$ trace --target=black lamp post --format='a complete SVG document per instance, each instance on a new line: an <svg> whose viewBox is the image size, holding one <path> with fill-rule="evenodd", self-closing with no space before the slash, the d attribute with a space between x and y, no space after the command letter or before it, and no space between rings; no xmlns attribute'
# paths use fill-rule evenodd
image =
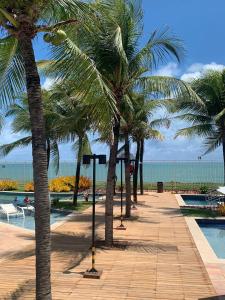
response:
<svg viewBox="0 0 225 300"><path fill-rule="evenodd" d="M132 209L135 210L138 208L135 206L134 197L135 199L134 190L134 175L133 178L133 202ZM130 159L130 162L136 162L136 159Z"/></svg>
<svg viewBox="0 0 225 300"><path fill-rule="evenodd" d="M121 162L121 171L120 169L121 175L121 189L120 187L121 193L121 199L120 203L121 213L120 218L121 224L117 227L115 228L118 230L126 230L126 228L123 223L123 162L126 162L126 158L120 157L117 158L117 163Z"/></svg>
<svg viewBox="0 0 225 300"><path fill-rule="evenodd" d="M96 251L95 244L95 204L96 182L96 160L99 160L99 164L106 164L106 155L98 155L95 154L91 155L84 155L83 158L83 164L89 165L92 159L93 161L93 196L92 215L92 265L91 269L87 270L84 274L84 278L88 278L99 279L101 275L102 271L97 271L95 267L95 255Z"/></svg>

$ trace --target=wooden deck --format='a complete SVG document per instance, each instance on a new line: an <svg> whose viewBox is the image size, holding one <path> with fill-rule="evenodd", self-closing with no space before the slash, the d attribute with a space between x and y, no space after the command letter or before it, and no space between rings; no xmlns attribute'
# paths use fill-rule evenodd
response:
<svg viewBox="0 0 225 300"><path fill-rule="evenodd" d="M52 237L53 250L52 255L52 276L53 300L74 299L82 300L91 299L95 300L106 299L133 299L141 300L150 299L194 299L225 299L223 298L214 298L215 292L199 254L193 241L184 219L179 212L175 196L169 193L159 194L152 193L145 196L140 197L140 203L137 210L133 212L132 220L125 222L127 231L115 231L116 247L112 249L99 248L96 256L97 268L103 270L103 274L100 280L86 279L82 278L82 272L89 268L91 262L88 249L90 242L90 208L82 214L76 216L71 220L54 230ZM0 252L0 292L0 299L34 299L34 270L33 241L24 247L24 241L22 244L24 248L18 249L18 244L15 252ZM97 231L99 239L103 238L104 228L103 224L104 218L104 206L100 203L97 208ZM21 241L32 240L32 236L20 233ZM116 204L115 212L119 213L119 206ZM120 222L115 219L115 227ZM14 239L10 237L12 243Z"/></svg>

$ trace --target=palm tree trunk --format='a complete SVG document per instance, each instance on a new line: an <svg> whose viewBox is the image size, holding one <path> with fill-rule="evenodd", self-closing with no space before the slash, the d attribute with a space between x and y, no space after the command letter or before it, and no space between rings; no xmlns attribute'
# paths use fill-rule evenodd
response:
<svg viewBox="0 0 225 300"><path fill-rule="evenodd" d="M29 29L23 31L23 35L19 36L19 41L21 52L23 58L26 75L26 86L27 90L30 116L32 132L32 144L33 166L34 191L35 203L35 230L36 252L36 300L51 300L51 295L50 263L50 253L51 249L50 240L50 205L48 191L47 162L46 146L45 127L45 123L43 113L43 107L41 93L40 78L37 69L32 43L32 36L29 35Z"/></svg>
<svg viewBox="0 0 225 300"><path fill-rule="evenodd" d="M144 194L143 181L143 164L144 148L144 139L142 139L140 143L140 192L142 196Z"/></svg>
<svg viewBox="0 0 225 300"><path fill-rule="evenodd" d="M50 159L50 154L51 148L50 141L47 137L46 143L47 141L47 169L49 169Z"/></svg>
<svg viewBox="0 0 225 300"><path fill-rule="evenodd" d="M224 187L225 185L225 136L224 134L222 143L223 151L223 157L224 171Z"/></svg>
<svg viewBox="0 0 225 300"><path fill-rule="evenodd" d="M80 176L81 162L82 145L83 142L81 137L79 137L79 148L77 158L76 172L75 181L74 191L73 198L73 205L76 206L77 206L78 203L77 202L79 187Z"/></svg>
<svg viewBox="0 0 225 300"><path fill-rule="evenodd" d="M135 164L133 176L133 188L134 202L137 203L137 194L138 178L139 161L140 157L140 143L138 140L136 143L137 145L135 161Z"/></svg>
<svg viewBox="0 0 225 300"><path fill-rule="evenodd" d="M130 173L130 152L129 137L128 133L125 133L125 170L125 176L126 194L126 215L125 213L126 218L129 218L131 215L131 190Z"/></svg>
<svg viewBox="0 0 225 300"><path fill-rule="evenodd" d="M108 168L107 181L106 191L105 214L105 242L106 246L111 247L113 244L113 203L114 191L114 187L116 172L116 162L118 146L119 137L120 125L120 120L119 116L117 116L113 130L114 138L112 143L110 146L110 152Z"/></svg>

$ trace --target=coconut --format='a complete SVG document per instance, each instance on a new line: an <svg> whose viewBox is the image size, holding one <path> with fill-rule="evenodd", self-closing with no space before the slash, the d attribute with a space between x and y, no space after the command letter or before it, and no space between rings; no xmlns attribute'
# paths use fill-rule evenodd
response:
<svg viewBox="0 0 225 300"><path fill-rule="evenodd" d="M43 38L46 41L44 42L50 43L55 46L57 46L61 44L63 42L64 42L67 37L66 33L62 30L57 30L59 31L48 33L46 33Z"/></svg>
<svg viewBox="0 0 225 300"><path fill-rule="evenodd" d="M52 36L53 38L52 34L49 33L45 33L47 34L44 34L43 38L45 42L50 43L52 42Z"/></svg>

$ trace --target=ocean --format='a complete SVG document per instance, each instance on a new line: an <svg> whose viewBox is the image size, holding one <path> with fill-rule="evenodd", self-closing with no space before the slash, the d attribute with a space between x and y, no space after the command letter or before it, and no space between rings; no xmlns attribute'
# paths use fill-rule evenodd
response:
<svg viewBox="0 0 225 300"><path fill-rule="evenodd" d="M144 177L144 182L147 183L160 181L167 182L173 181L178 182L184 182L205 183L209 182L216 183L223 183L223 163L220 161L147 161L143 163ZM0 162L0 179L12 179L24 182L32 181L32 162ZM59 176L74 175L75 173L75 162L60 162L60 169L58 175L57 175L52 164L50 165L49 172L49 179ZM107 173L107 166L97 164L96 173L96 177L97 181L106 181ZM85 176L92 177L92 166L87 167L82 167L81 174ZM117 164L117 175L120 179L120 168Z"/></svg>

